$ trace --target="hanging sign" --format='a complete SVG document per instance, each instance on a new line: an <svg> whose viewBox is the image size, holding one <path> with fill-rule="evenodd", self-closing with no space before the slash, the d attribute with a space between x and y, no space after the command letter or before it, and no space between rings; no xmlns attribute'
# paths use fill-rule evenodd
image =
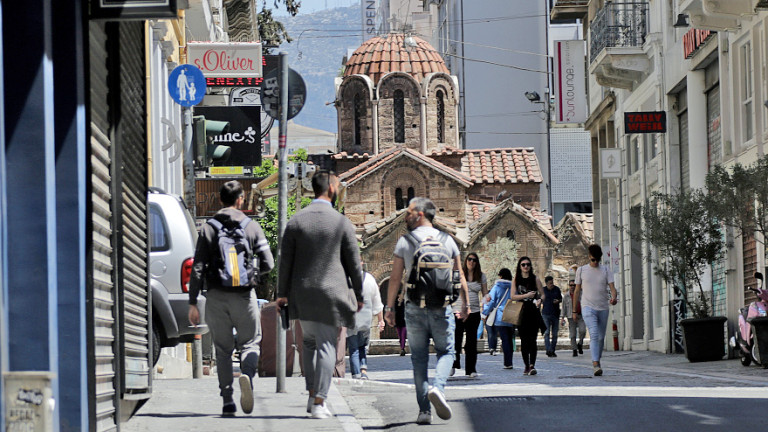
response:
<svg viewBox="0 0 768 432"><path fill-rule="evenodd" d="M656 111L654 112L625 112L624 118L625 134L652 133L666 133L666 112L662 111Z"/></svg>
<svg viewBox="0 0 768 432"><path fill-rule="evenodd" d="M207 78L218 77L244 78L248 77L257 78L262 76L262 46L260 42L238 43L210 43L188 42L187 47L188 63L192 64L199 68Z"/></svg>
<svg viewBox="0 0 768 432"><path fill-rule="evenodd" d="M159 18L177 18L178 13L177 0L91 0L89 5L90 17L92 19L129 20L139 20Z"/></svg>

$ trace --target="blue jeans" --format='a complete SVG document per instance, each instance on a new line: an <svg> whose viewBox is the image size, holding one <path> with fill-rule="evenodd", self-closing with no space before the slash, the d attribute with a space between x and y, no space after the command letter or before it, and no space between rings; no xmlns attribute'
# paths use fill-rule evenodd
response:
<svg viewBox="0 0 768 432"><path fill-rule="evenodd" d="M588 329L590 337L590 348L592 360L594 362L599 362L602 354L607 327L609 312L609 310L598 310L585 306L582 309L582 317Z"/></svg>
<svg viewBox="0 0 768 432"><path fill-rule="evenodd" d="M502 349L503 353L503 360L504 366L513 366L513 355L515 348L515 326L499 326L495 328L499 334L501 338Z"/></svg>
<svg viewBox="0 0 768 432"><path fill-rule="evenodd" d="M410 349L417 400L420 412L425 411L431 412L430 403L427 396L429 390L428 373L429 351L429 341L432 337L437 358L433 387L444 393L444 388L454 360L454 344L455 322L451 307L421 308L409 301L405 308L405 319L408 332L408 341Z"/></svg>
<svg viewBox="0 0 768 432"><path fill-rule="evenodd" d="M544 322L547 328L544 334L545 348L547 352L552 352L556 350L557 344L558 335L559 327L559 315L543 315Z"/></svg>
<svg viewBox="0 0 768 432"><path fill-rule="evenodd" d="M488 346L489 350L495 351L497 348L498 328L494 326L485 324L486 329Z"/></svg>
<svg viewBox="0 0 768 432"><path fill-rule="evenodd" d="M349 334L346 339L347 346L349 350L350 368L353 377L357 378L361 373L361 369L367 369L367 348L370 337L370 329L357 331L357 333Z"/></svg>

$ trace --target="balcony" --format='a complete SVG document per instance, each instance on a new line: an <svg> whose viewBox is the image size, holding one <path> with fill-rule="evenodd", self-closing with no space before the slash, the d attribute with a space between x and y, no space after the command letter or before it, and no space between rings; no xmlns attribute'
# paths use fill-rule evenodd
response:
<svg viewBox="0 0 768 432"><path fill-rule="evenodd" d="M719 31L724 31L738 29L744 16L753 15L761 10L765 10L768 6L768 1L764 0L679 0L679 10L689 15L692 27L697 29Z"/></svg>
<svg viewBox="0 0 768 432"><path fill-rule="evenodd" d="M588 12L588 6L589 0L556 0L551 12L550 18L554 21L557 20L561 20L584 19Z"/></svg>
<svg viewBox="0 0 768 432"><path fill-rule="evenodd" d="M590 25L590 73L594 74L597 82L602 86L626 89L631 89L635 82L640 81L650 66L650 61L642 48L648 32L648 2L621 2L619 3L607 3L604 8L598 11Z"/></svg>

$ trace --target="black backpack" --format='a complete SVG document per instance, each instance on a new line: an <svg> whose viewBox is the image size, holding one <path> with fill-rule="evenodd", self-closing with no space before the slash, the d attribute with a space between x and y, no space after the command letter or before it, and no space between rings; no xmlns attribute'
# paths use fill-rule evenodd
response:
<svg viewBox="0 0 768 432"><path fill-rule="evenodd" d="M413 263L409 274L407 295L410 301L423 307L443 307L454 302L458 297L458 290L456 286L458 276L453 274L454 263L451 252L445 244L446 234L441 232L436 239L431 236L426 237L420 241L410 232L405 235L406 240L414 246Z"/></svg>
<svg viewBox="0 0 768 432"><path fill-rule="evenodd" d="M247 217L236 226L231 228L224 227L221 222L212 218L207 222L217 230L217 239L218 253L214 254L213 268L209 271L213 273L212 277L217 280L222 288L249 288L255 285L258 272L254 265L254 258L249 241L245 233L245 227L252 221Z"/></svg>

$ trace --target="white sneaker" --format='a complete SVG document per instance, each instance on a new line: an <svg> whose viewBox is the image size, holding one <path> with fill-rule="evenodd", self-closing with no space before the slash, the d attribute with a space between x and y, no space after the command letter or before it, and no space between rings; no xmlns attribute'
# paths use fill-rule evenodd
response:
<svg viewBox="0 0 768 432"><path fill-rule="evenodd" d="M327 407L324 400L322 404L313 404L311 411L311 417L315 419L326 419L332 417L333 415Z"/></svg>
<svg viewBox="0 0 768 432"><path fill-rule="evenodd" d="M445 398L442 392L437 389L433 387L429 390L428 394L428 398L434 407L437 414L440 419L446 420L450 419L452 415L452 411Z"/></svg>
<svg viewBox="0 0 768 432"><path fill-rule="evenodd" d="M251 380L249 376L245 374L241 374L239 378L239 384L241 392L241 397L240 401L242 410L245 414L249 414L253 411L254 403L253 392Z"/></svg>
<svg viewBox="0 0 768 432"><path fill-rule="evenodd" d="M432 420L432 416L430 412L428 411L421 411L423 412L419 412L416 422L416 424L423 425L431 424Z"/></svg>
<svg viewBox="0 0 768 432"><path fill-rule="evenodd" d="M478 376L479 375L475 372L473 372L469 374L469 377L472 378L477 378Z"/></svg>
<svg viewBox="0 0 768 432"><path fill-rule="evenodd" d="M312 410L312 406L314 405L314 396L310 396L308 397L307 408L307 413L311 414Z"/></svg>

